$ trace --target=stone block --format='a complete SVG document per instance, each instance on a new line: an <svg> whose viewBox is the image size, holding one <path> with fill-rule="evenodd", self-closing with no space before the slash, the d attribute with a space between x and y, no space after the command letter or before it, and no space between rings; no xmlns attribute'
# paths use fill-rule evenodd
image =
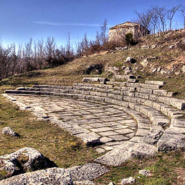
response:
<svg viewBox="0 0 185 185"><path fill-rule="evenodd" d="M76 135L77 137L82 139L84 143L88 146L93 146L101 143L99 137L100 139L100 136L93 132L89 132L91 133L83 133Z"/></svg>
<svg viewBox="0 0 185 185"><path fill-rule="evenodd" d="M144 103L144 105L148 106L153 107L154 102L150 100L145 100Z"/></svg>
<svg viewBox="0 0 185 185"><path fill-rule="evenodd" d="M129 106L129 103L124 101L118 101L118 105L120 106L127 107Z"/></svg>
<svg viewBox="0 0 185 185"><path fill-rule="evenodd" d="M146 89L142 88L137 88L137 91L141 93L145 93L152 94L153 93L153 89L148 89L144 88Z"/></svg>
<svg viewBox="0 0 185 185"><path fill-rule="evenodd" d="M76 166L69 168L65 169L71 174L72 179L75 180L81 181L84 180L92 180L104 174L109 171L106 167L99 164L93 163L88 163L86 164L85 164L81 166Z"/></svg>
<svg viewBox="0 0 185 185"><path fill-rule="evenodd" d="M165 90L153 90L153 94L161 96L167 96L168 92Z"/></svg>
<svg viewBox="0 0 185 185"><path fill-rule="evenodd" d="M151 125L151 128L149 132L144 136L142 141L148 144L154 145L155 144L156 144L163 134L164 133L164 129L159 125Z"/></svg>
<svg viewBox="0 0 185 185"><path fill-rule="evenodd" d="M121 135L113 135L109 137L115 141L125 141L129 140L129 138L125 136Z"/></svg>
<svg viewBox="0 0 185 185"><path fill-rule="evenodd" d="M171 98L170 101L171 105L181 110L184 110L185 108L185 100L175 99L176 98Z"/></svg>
<svg viewBox="0 0 185 185"><path fill-rule="evenodd" d="M182 149L184 150L185 148L184 136L179 134L178 135L173 133L167 133L165 132L160 139L157 144L158 151L166 152Z"/></svg>
<svg viewBox="0 0 185 185"><path fill-rule="evenodd" d="M169 125L170 124L170 120L169 119L162 116L155 116L153 120L153 124L160 125L163 127L165 127Z"/></svg>
<svg viewBox="0 0 185 185"><path fill-rule="evenodd" d="M25 185L42 184L47 184L66 185L74 185L73 181L70 174L67 170L60 168L48 168L48 169L25 173L8 178L4 180L0 181L0 185L20 185L27 184Z"/></svg>
<svg viewBox="0 0 185 185"><path fill-rule="evenodd" d="M163 86L165 83L164 81L153 81L145 80L145 82L146 84L157 85Z"/></svg>
<svg viewBox="0 0 185 185"><path fill-rule="evenodd" d="M139 128L136 133L136 136L144 136L148 134L149 132L149 130L147 129L143 129Z"/></svg>
<svg viewBox="0 0 185 185"><path fill-rule="evenodd" d="M159 101L157 100L160 98L155 95L151 95L153 94L149 95L149 100L155 101Z"/></svg>
<svg viewBox="0 0 185 185"><path fill-rule="evenodd" d="M172 118L171 121L171 127L174 127L185 128L185 119L180 119Z"/></svg>
<svg viewBox="0 0 185 185"><path fill-rule="evenodd" d="M107 165L112 166L118 166L124 163L124 162L133 158L141 158L154 156L157 154L157 150L155 146L150 145L143 143L125 142L124 144L119 146L119 148L115 149L96 159L95 160L96 162Z"/></svg>

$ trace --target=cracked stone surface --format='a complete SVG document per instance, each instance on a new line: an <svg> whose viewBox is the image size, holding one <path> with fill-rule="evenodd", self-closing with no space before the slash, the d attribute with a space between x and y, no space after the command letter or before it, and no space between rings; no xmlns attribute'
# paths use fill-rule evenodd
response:
<svg viewBox="0 0 185 185"><path fill-rule="evenodd" d="M23 110L30 110L40 120L49 120L53 123L66 130L77 137L82 139L87 145L97 145L102 144L98 147L102 149L98 151L110 150L123 142L130 140L134 136L137 131L137 124L135 120L127 113L107 103L99 103L83 101L78 100L74 99L69 99L60 97L42 96L16 95L10 95L12 96L7 96Z"/></svg>

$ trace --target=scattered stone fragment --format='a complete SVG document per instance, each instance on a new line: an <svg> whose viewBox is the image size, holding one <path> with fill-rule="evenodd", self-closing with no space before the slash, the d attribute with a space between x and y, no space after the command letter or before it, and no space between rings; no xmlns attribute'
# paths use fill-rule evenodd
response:
<svg viewBox="0 0 185 185"><path fill-rule="evenodd" d="M82 166L78 166L72 167L67 169L70 173L72 177L72 179L77 181L92 180L104 174L109 171L106 167L99 164L93 163L88 163Z"/></svg>
<svg viewBox="0 0 185 185"><path fill-rule="evenodd" d="M135 178L131 177L123 179L122 178L121 185L123 185L131 184L135 183L136 179L135 181Z"/></svg>
<svg viewBox="0 0 185 185"><path fill-rule="evenodd" d="M0 185L24 185L22 184L31 185L39 185L44 184L63 185L73 185L73 181L71 177L69 172L67 170L60 168L49 168L45 170L41 170L33 172L26 173L14 176L1 181L0 180ZM90 183L89 185L91 185Z"/></svg>
<svg viewBox="0 0 185 185"><path fill-rule="evenodd" d="M96 184L91 181L87 181L89 180L85 181L73 181L73 185L94 185Z"/></svg>
<svg viewBox="0 0 185 185"><path fill-rule="evenodd" d="M26 90L26 88L24 87L18 87L17 90Z"/></svg>
<svg viewBox="0 0 185 185"><path fill-rule="evenodd" d="M169 49L173 49L174 47L174 45L171 45L170 44Z"/></svg>
<svg viewBox="0 0 185 185"><path fill-rule="evenodd" d="M147 45L142 45L141 48L144 49L149 49L151 47Z"/></svg>
<svg viewBox="0 0 185 185"><path fill-rule="evenodd" d="M144 68L148 66L149 61L147 59L143 59L145 60L141 61L141 64Z"/></svg>
<svg viewBox="0 0 185 185"><path fill-rule="evenodd" d="M15 175L25 172L37 170L49 167L55 167L56 165L55 163L51 161L47 158L42 155L41 153L36 150L35 149L26 147L27 148L23 148L11 154L3 155L5 156L0 156L0 170L4 170L7 172L7 176L9 177Z"/></svg>
<svg viewBox="0 0 185 185"><path fill-rule="evenodd" d="M149 177L152 176L151 172L149 171L151 170L139 170L139 174Z"/></svg>
<svg viewBox="0 0 185 185"><path fill-rule="evenodd" d="M180 134L173 134L167 133L165 132L158 142L157 145L158 151L160 151L167 152L181 149L185 149L185 140L184 142L185 137L184 135L179 133Z"/></svg>
<svg viewBox="0 0 185 185"><path fill-rule="evenodd" d="M107 185L116 185L112 182L111 182Z"/></svg>
<svg viewBox="0 0 185 185"><path fill-rule="evenodd" d="M129 142L130 141L126 142L122 145L119 146L119 148L114 149L111 151L102 156L98 157L100 158L95 159L96 162L107 165L112 166L118 166L125 162L126 161L133 158L139 158L150 157L156 155L157 151L156 147L152 145L150 145L143 143L139 143Z"/></svg>
<svg viewBox="0 0 185 185"><path fill-rule="evenodd" d="M126 67L124 70L124 74L127 75L128 75L132 73L132 69L130 67Z"/></svg>
<svg viewBox="0 0 185 185"><path fill-rule="evenodd" d="M97 74L101 74L103 69L103 65L101 64L92 64L94 65L89 65L86 70L86 74L88 74L92 73L92 72Z"/></svg>
<svg viewBox="0 0 185 185"><path fill-rule="evenodd" d="M14 130L9 127L4 127L2 130L2 134L7 135L14 137L19 137L21 136L17 133L13 131Z"/></svg>
<svg viewBox="0 0 185 185"><path fill-rule="evenodd" d="M104 153L106 151L102 148L97 148L96 151L101 154L102 153Z"/></svg>
<svg viewBox="0 0 185 185"><path fill-rule="evenodd" d="M136 60L131 57L127 57L125 61L125 63L136 63Z"/></svg>
<svg viewBox="0 0 185 185"><path fill-rule="evenodd" d="M145 143L153 145L157 143L160 138L163 134L164 130L162 127L163 126L157 125L153 125L152 124L151 129L148 133L148 134L143 137L143 142L145 142Z"/></svg>

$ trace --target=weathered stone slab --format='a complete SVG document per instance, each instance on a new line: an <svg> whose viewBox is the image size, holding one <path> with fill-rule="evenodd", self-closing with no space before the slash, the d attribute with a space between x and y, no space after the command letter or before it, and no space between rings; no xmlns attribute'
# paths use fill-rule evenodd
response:
<svg viewBox="0 0 185 185"><path fill-rule="evenodd" d="M91 145L95 145L100 144L100 138L99 140L100 136L93 132L89 132L91 133L85 133L77 134L76 136L82 139L84 143L88 146Z"/></svg>
<svg viewBox="0 0 185 185"><path fill-rule="evenodd" d="M181 110L184 110L185 108L185 100L175 99L176 98L171 98L170 101L171 105L172 105L177 108Z"/></svg>
<svg viewBox="0 0 185 185"><path fill-rule="evenodd" d="M142 140L144 141L142 142L146 142L145 143L153 145L157 143L160 138L163 134L164 133L164 129L159 125L153 125L152 124L151 129L148 133L148 134L144 136Z"/></svg>
<svg viewBox="0 0 185 185"><path fill-rule="evenodd" d="M178 119L172 118L171 121L171 126L174 127L185 128L185 119Z"/></svg>
<svg viewBox="0 0 185 185"><path fill-rule="evenodd" d="M122 135L127 134L135 132L134 131L130 129L120 129L122 130L118 129L120 130L116 130L114 131L119 133L120 134L124 134Z"/></svg>
<svg viewBox="0 0 185 185"><path fill-rule="evenodd" d="M168 93L167 90L153 90L153 94L161 96L167 96Z"/></svg>
<svg viewBox="0 0 185 185"><path fill-rule="evenodd" d="M14 176L10 178L3 180L0 181L0 185L24 185L22 184L31 185L47 184L64 185L73 185L73 181L71 177L69 172L67 170L60 168L49 168L45 170L41 170L33 172L26 173L19 175Z"/></svg>
<svg viewBox="0 0 185 185"><path fill-rule="evenodd" d="M136 136L144 136L148 134L149 130L143 129L138 129L136 133Z"/></svg>
<svg viewBox="0 0 185 185"><path fill-rule="evenodd" d="M112 127L103 127L101 128L91 129L92 132L102 132L114 130L113 129Z"/></svg>
<svg viewBox="0 0 185 185"><path fill-rule="evenodd" d="M104 78L83 78L82 82L103 82L107 79Z"/></svg>
<svg viewBox="0 0 185 185"><path fill-rule="evenodd" d="M146 89L142 88L137 88L137 91L141 93L145 93L152 94L153 93L153 89L148 89L144 88Z"/></svg>
<svg viewBox="0 0 185 185"><path fill-rule="evenodd" d="M181 134L176 135L174 134L164 133L162 137L160 139L157 144L158 151L162 151L167 152L180 149L185 149L185 142L184 140L185 136Z"/></svg>
<svg viewBox="0 0 185 185"><path fill-rule="evenodd" d="M54 163L47 158L43 156L40 152L32 148L26 147L25 147L13 153L2 156L0 156L0 164L1 170L5 170L7 172L8 176L11 176L19 174L24 172L38 170L44 168L57 166ZM22 166L19 164L22 163Z"/></svg>
<svg viewBox="0 0 185 185"><path fill-rule="evenodd" d="M138 143L126 142L125 144L121 145L120 146L118 149L114 149L111 151L100 157L96 159L95 160L95 161L106 165L113 166L118 166L122 164L126 161L133 158L138 157L136 158L150 157L156 155L157 150L155 146L150 145L143 143Z"/></svg>
<svg viewBox="0 0 185 185"><path fill-rule="evenodd" d="M109 137L116 141L125 141L129 140L129 138L122 135L113 135L115 136L111 136Z"/></svg>
<svg viewBox="0 0 185 185"><path fill-rule="evenodd" d="M99 132L99 135L103 136L107 136L118 135L118 133L112 131L109 131L105 132Z"/></svg>
<svg viewBox="0 0 185 185"><path fill-rule="evenodd" d="M72 179L75 180L79 181L86 180L92 180L104 174L109 171L106 167L99 164L93 163L88 163L82 166L78 166L72 167L67 169L71 175Z"/></svg>
<svg viewBox="0 0 185 185"><path fill-rule="evenodd" d="M163 81L153 81L145 80L145 83L148 84L157 85L161 85L161 86L165 84L165 82Z"/></svg>
<svg viewBox="0 0 185 185"><path fill-rule="evenodd" d="M170 124L170 120L169 119L162 116L155 116L150 119L153 121L153 124L160 125L163 127L168 126Z"/></svg>
<svg viewBox="0 0 185 185"><path fill-rule="evenodd" d="M85 181L75 181L74 180L73 185L94 185L96 184L91 181L87 181L89 180Z"/></svg>

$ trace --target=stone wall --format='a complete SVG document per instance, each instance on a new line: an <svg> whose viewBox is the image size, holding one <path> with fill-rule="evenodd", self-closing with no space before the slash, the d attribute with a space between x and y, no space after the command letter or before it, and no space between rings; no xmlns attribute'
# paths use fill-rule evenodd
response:
<svg viewBox="0 0 185 185"><path fill-rule="evenodd" d="M124 40L125 34L130 33L134 34L133 35L133 37L136 41L139 37L149 34L149 33L148 29L147 29L141 25L136 23L126 22L127 23L120 24L113 27L109 29L109 42L119 42Z"/></svg>

